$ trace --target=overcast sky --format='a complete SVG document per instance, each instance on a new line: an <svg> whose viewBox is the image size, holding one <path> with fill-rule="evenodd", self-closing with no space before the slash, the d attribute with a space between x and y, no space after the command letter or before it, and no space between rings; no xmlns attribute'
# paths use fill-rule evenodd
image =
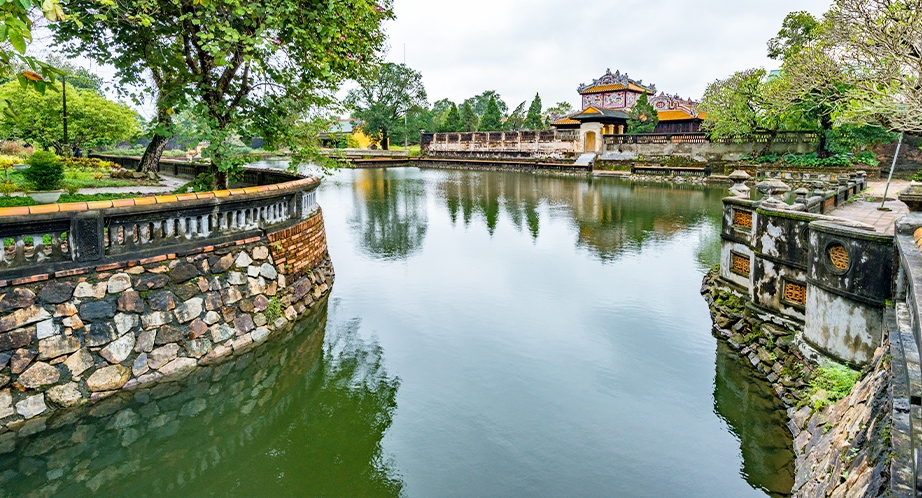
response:
<svg viewBox="0 0 922 498"><path fill-rule="evenodd" d="M394 0L397 19L386 24L389 48L386 58L393 62L402 63L406 46L406 64L422 73L430 103L446 97L458 103L487 89L497 90L510 108L540 92L545 109L563 100L578 106L577 86L602 76L607 68L627 73L633 78L656 84L659 91L699 99L709 82L750 67L776 68L778 63L766 57L766 41L777 33L786 14L795 10L807 10L819 17L829 8L831 0L782 0L766 1L744 0L583 0L579 1L541 0ZM46 53L51 41L41 29L30 52ZM111 79L113 71L80 59L74 60ZM152 103L139 110L148 117L154 113Z"/></svg>
<svg viewBox="0 0 922 498"><path fill-rule="evenodd" d="M402 62L405 43L407 64L422 73L430 103L445 97L457 102L488 89L497 90L510 108L540 92L545 108L563 100L578 105L577 85L602 76L607 68L627 73L633 78L656 84L658 91L699 99L708 83L742 69L753 67L777 68L777 62L766 57L766 41L777 33L785 15L794 10L807 10L819 17L829 8L831 0L782 0L766 1L744 0L580 0L467 0L456 2L425 0L395 0L396 20L386 24L390 48L387 58L393 62Z"/></svg>

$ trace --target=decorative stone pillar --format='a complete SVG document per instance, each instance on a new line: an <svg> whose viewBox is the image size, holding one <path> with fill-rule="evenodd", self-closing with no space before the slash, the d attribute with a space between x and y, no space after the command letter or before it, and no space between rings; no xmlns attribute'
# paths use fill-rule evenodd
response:
<svg viewBox="0 0 922 498"><path fill-rule="evenodd" d="M789 207L780 196L791 190L789 186L780 180L776 179L768 179L756 184L756 188L766 196L762 202L765 207L776 209L789 209Z"/></svg>
<svg viewBox="0 0 922 498"><path fill-rule="evenodd" d="M749 174L741 170L735 170L728 176L735 184L729 189L731 194L736 197L749 198L750 192L750 188L744 184L751 178Z"/></svg>

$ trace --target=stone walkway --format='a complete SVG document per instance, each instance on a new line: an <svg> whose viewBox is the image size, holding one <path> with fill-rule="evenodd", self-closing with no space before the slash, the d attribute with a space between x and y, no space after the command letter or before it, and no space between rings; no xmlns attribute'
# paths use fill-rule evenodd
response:
<svg viewBox="0 0 922 498"><path fill-rule="evenodd" d="M894 233L895 221L910 212L906 205L897 199L897 194L909 186L909 182L902 180L893 180L887 193L887 199L892 199L885 202L884 206L890 209L890 211L882 211L878 210L886 184L885 180L868 182L868 187L857 199L838 208L828 214L868 224L874 226L877 232ZM876 202L865 200L867 199L876 199Z"/></svg>
<svg viewBox="0 0 922 498"><path fill-rule="evenodd" d="M187 180L160 173L161 180L160 184L155 186L151 185L141 186L115 187L81 188L78 193L83 194L120 193L157 194L170 193L189 182Z"/></svg>

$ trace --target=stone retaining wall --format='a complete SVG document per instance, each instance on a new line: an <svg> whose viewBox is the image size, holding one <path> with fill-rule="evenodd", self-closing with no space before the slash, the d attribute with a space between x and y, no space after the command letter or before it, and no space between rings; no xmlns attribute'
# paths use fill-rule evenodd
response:
<svg viewBox="0 0 922 498"><path fill-rule="evenodd" d="M77 269L61 274L45 274L44 279L27 278L7 284L0 297L0 432L24 429L34 418L43 419L57 410L103 399L121 390L129 390L187 374L199 367L246 351L286 328L331 288L334 275L327 251L320 208L305 220L282 230L231 242L143 259ZM284 237L287 230L294 240L290 245Z"/></svg>

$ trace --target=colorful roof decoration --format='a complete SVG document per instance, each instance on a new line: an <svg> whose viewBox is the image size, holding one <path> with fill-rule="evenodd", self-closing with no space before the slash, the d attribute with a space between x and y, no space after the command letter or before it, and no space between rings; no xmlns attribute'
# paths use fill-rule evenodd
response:
<svg viewBox="0 0 922 498"><path fill-rule="evenodd" d="M697 107L699 103L691 99L683 99L677 95L669 95L661 92L660 94L649 99L650 104L656 109L660 121L671 121L695 119L704 119L703 113L699 113Z"/></svg>
<svg viewBox="0 0 922 498"><path fill-rule="evenodd" d="M605 92L626 89L638 92L645 92L651 94L656 94L656 88L654 84L647 86L642 84L642 80L636 80L630 79L627 73L622 74L617 70L613 74L608 68L605 74L588 85L582 83L578 88L578 93L583 94Z"/></svg>

